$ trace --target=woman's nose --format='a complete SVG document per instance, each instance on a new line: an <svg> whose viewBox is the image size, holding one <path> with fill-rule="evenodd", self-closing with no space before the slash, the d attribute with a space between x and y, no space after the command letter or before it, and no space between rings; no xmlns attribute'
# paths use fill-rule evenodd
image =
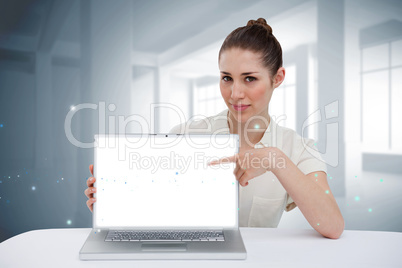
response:
<svg viewBox="0 0 402 268"><path fill-rule="evenodd" d="M237 83L233 83L232 90L231 98L235 100L238 99L243 99L244 97L244 92L241 86Z"/></svg>

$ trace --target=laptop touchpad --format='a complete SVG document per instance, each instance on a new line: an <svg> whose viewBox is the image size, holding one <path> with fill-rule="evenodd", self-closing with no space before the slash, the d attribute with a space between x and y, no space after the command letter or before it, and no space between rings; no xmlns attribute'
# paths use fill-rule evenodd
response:
<svg viewBox="0 0 402 268"><path fill-rule="evenodd" d="M144 243L143 245L142 243L141 250L144 251L185 251L187 250L187 246L186 243Z"/></svg>

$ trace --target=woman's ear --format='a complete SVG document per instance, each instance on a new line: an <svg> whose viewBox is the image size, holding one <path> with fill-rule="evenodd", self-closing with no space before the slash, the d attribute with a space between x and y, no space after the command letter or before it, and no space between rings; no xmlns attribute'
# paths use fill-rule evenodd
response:
<svg viewBox="0 0 402 268"><path fill-rule="evenodd" d="M279 87L284 80L285 78L285 69L284 67L280 67L277 72L275 76L274 77L274 84L273 82L274 88L275 88Z"/></svg>

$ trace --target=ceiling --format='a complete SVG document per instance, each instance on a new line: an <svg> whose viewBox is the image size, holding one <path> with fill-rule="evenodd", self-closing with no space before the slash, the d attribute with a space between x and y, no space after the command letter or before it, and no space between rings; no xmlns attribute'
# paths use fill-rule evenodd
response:
<svg viewBox="0 0 402 268"><path fill-rule="evenodd" d="M132 0L132 29L133 37L132 46L135 51L160 54L204 31L218 25L222 22L240 14L244 11L252 9L258 3L262 4L263 0L143 0ZM81 0L0 0L0 48L7 49L15 47L12 39L20 43L30 39L32 44L26 51L35 51L42 28L48 25L49 14L53 12L64 1L72 1L73 3L58 33L58 40L63 42L80 44L80 12ZM273 1L265 11L266 16L273 16L308 0ZM96 5L98 0L92 2L92 8L96 8L101 5ZM264 0L267 4L272 2ZM9 37L19 37L13 39Z"/></svg>
<svg viewBox="0 0 402 268"><path fill-rule="evenodd" d="M167 1L153 0L135 0L133 4L133 49L135 50L159 54L210 27L225 19L231 14L242 10L260 1L261 0L205 0L201 1L197 0L171 0Z"/></svg>
<svg viewBox="0 0 402 268"><path fill-rule="evenodd" d="M163 52L200 32L204 29L213 25L223 20L231 14L255 3L261 0L251 0L247 1L241 0L206 0L202 1L196 0L132 0L133 50L158 54ZM0 47L2 47L1 41L15 37L31 38L38 39L40 34L41 29L47 22L48 13L55 8L55 5L59 4L59 0L0 0ZM66 0L74 2L61 30L57 40L73 43L80 43L80 0ZM98 6L94 4L93 8Z"/></svg>

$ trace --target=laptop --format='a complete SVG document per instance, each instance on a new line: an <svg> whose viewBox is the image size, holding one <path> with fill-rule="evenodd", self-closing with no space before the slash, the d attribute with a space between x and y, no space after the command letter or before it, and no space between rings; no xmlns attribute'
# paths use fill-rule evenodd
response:
<svg viewBox="0 0 402 268"><path fill-rule="evenodd" d="M209 135L197 134L188 135L168 134L128 134L123 135L95 135L94 173L97 201L94 205L93 216L93 228L79 253L80 260L118 260L141 259L245 259L247 254L238 226L238 196L239 186L233 173L235 163L225 163L215 166L209 166L208 162L237 153L239 145L238 135L228 134Z"/></svg>

